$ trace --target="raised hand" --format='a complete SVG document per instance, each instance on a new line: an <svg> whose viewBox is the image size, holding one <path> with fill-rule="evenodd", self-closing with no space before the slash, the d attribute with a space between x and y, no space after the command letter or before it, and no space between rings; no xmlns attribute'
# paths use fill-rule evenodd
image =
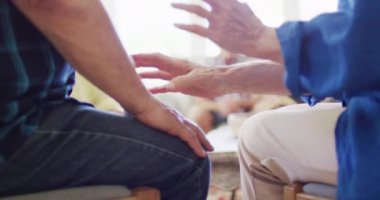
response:
<svg viewBox="0 0 380 200"><path fill-rule="evenodd" d="M252 48L255 48L255 43L259 38L265 27L261 22L254 14L247 4L238 2L237 0L204 0L211 8L211 12L199 5L178 3L174 3L171 5L175 8L183 10L197 15L208 20L210 26L206 27L193 24L189 25L181 24L176 24L176 27L208 38L223 48L236 53L242 53L247 55L251 55Z"/></svg>

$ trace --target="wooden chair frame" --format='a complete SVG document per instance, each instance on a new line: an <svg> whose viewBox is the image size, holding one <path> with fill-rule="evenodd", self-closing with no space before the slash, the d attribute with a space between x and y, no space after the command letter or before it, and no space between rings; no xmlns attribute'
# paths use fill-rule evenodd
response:
<svg viewBox="0 0 380 200"><path fill-rule="evenodd" d="M323 197L320 197L303 193L303 189L302 191L303 185L298 183L297 184L289 185L285 186L283 190L284 196L283 200L331 200Z"/></svg>
<svg viewBox="0 0 380 200"><path fill-rule="evenodd" d="M156 188L144 187L139 187L131 190L132 191L132 195L133 196L120 199L121 200L160 200L160 194L159 190L155 189Z"/></svg>

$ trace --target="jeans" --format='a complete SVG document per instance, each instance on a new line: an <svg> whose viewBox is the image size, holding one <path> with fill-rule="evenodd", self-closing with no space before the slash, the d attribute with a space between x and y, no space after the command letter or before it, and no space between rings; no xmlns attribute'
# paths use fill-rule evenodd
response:
<svg viewBox="0 0 380 200"><path fill-rule="evenodd" d="M110 113L97 110L88 105L72 101L60 105L47 107L42 117L39 128L11 158L0 169L0 196L4 196L73 187L95 185L124 185L130 188L138 186L151 186L159 189L163 200L198 200L206 199L209 184L210 164L208 158L198 158L187 145L177 138L151 128L137 121L131 116L120 116Z"/></svg>

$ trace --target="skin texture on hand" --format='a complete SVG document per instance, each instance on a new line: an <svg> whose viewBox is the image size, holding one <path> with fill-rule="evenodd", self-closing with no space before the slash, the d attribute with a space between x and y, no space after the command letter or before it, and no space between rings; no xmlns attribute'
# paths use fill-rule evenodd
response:
<svg viewBox="0 0 380 200"><path fill-rule="evenodd" d="M224 94L220 91L217 91L212 85L205 87L202 85L207 84L212 84L209 80L203 79L209 76L202 75L205 73L210 73L206 70L210 68L193 63L186 60L178 59L174 59L169 57L162 54L155 53L153 54L143 54L133 55L133 58L137 67L148 67L152 66L158 69L155 71L143 72L139 74L141 78L154 78L171 81L165 85L152 88L149 90L153 93L180 92L191 95L212 98ZM201 84L198 87L197 83Z"/></svg>
<svg viewBox="0 0 380 200"><path fill-rule="evenodd" d="M152 97L150 93L146 90L136 72L133 64L122 46L102 5L99 0L38 0L12 0L15 5L52 43L71 65L95 85L119 102L128 112L132 114L140 121L152 127L178 137L185 141L194 151L198 155L204 157L207 151L213 150L210 143L206 140L201 130L195 125L185 119L178 113L160 103Z"/></svg>
<svg viewBox="0 0 380 200"><path fill-rule="evenodd" d="M139 54L133 56L137 67L154 67L158 69L157 71L140 73L140 78L162 78L162 74L166 74L164 79L169 81L168 84L150 89L154 93L179 92L190 95L208 98L212 98L229 93L235 93L274 94L290 94L283 82L284 67L278 63L270 61L255 61L227 66L207 67L195 64L188 61L173 58L159 54Z"/></svg>
<svg viewBox="0 0 380 200"><path fill-rule="evenodd" d="M282 63L282 58L281 49L274 29L264 26L262 22L258 19L246 3L241 3L236 0L204 0L212 9L209 11L201 6L193 4L174 3L171 5L175 8L195 14L209 21L209 27L203 27L199 25L191 24L174 24L177 28L194 33L207 38L211 40L221 47L235 53L239 53L254 57L268 59Z"/></svg>
<svg viewBox="0 0 380 200"><path fill-rule="evenodd" d="M199 126L192 122L184 118L180 113L173 109L162 104L158 106L153 107L142 113L136 114L135 116L138 120L148 124L153 127L159 128L161 130L169 134L177 137L186 142L193 150L198 156L204 157L207 155L206 151L213 151L213 147L206 138L204 132Z"/></svg>

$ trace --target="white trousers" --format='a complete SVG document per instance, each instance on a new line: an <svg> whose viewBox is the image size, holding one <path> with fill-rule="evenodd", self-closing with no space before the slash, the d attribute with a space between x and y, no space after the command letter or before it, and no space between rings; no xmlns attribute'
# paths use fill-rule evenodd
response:
<svg viewBox="0 0 380 200"><path fill-rule="evenodd" d="M340 103L321 103L313 107L304 104L300 104L288 106L275 110L266 111L255 115L249 118L241 127L239 137L239 156L241 172L241 184L243 196L243 200L281 200L283 193L283 186L290 183L297 182L318 182L336 185L337 179L337 163L335 149L334 131L336 122L339 115L344 110Z"/></svg>

